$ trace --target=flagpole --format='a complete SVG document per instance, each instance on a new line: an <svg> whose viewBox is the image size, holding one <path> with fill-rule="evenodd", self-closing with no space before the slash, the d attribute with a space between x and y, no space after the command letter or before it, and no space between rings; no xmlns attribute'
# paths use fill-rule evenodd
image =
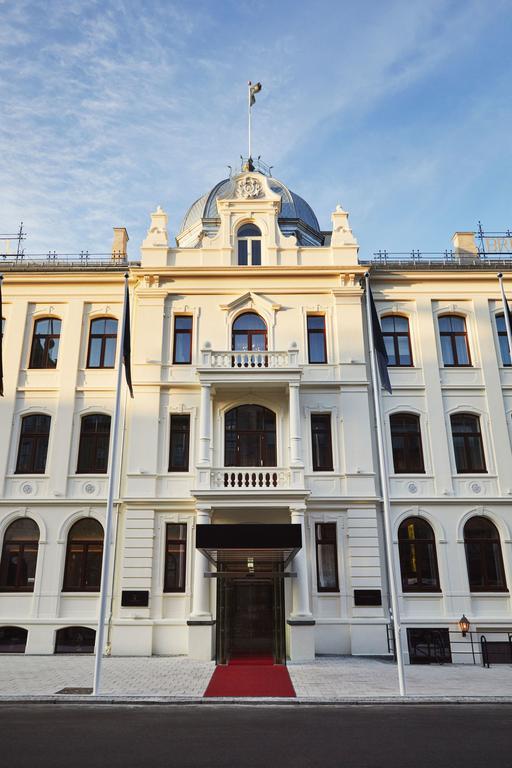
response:
<svg viewBox="0 0 512 768"><path fill-rule="evenodd" d="M251 156L251 88L252 82L248 80L248 158L252 157Z"/></svg>
<svg viewBox="0 0 512 768"><path fill-rule="evenodd" d="M382 413L380 395L380 386L377 374L375 356L373 326L369 296L370 278L368 271L365 275L366 297L366 310L369 342L370 360L374 405L375 411L379 465L381 480L381 488L383 503L384 531L391 601L393 625L396 652L400 695L404 696L406 692L404 667L402 650L400 618L398 599L396 588L395 570L392 537L389 485L389 479L382 425Z"/></svg>
<svg viewBox="0 0 512 768"><path fill-rule="evenodd" d="M510 314L507 301L503 283L503 274L500 272L498 275L501 290L504 313L504 316L507 334L510 358L512 363L512 330L510 318Z"/></svg>
<svg viewBox="0 0 512 768"><path fill-rule="evenodd" d="M107 608L109 585L110 563L111 559L113 520L113 508L117 463L118 437L120 413L125 325L127 308L126 296L128 288L128 273L124 274L124 291L123 310L117 368L116 394L113 420L110 456L110 472L108 484L107 501L102 562L102 568L98 625L96 639L93 693L94 697L100 694L103 655L105 647L105 623Z"/></svg>
<svg viewBox="0 0 512 768"><path fill-rule="evenodd" d="M1 327L3 325L2 298L2 288L4 276L1 272L0 274L0 396L4 396L3 371L3 327Z"/></svg>

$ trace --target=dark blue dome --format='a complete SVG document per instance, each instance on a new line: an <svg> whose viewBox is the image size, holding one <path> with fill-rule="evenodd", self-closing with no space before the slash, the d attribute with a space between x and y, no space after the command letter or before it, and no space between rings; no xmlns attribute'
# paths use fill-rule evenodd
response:
<svg viewBox="0 0 512 768"><path fill-rule="evenodd" d="M283 183L272 177L265 177L272 191L280 195L282 202L281 211L279 215L279 223L282 230L288 234L295 230L292 224L302 224L310 230L314 240L321 236L321 230L316 216L309 204L301 197L287 188ZM191 205L184 218L178 234L178 239L183 234L204 220L211 224L219 220L219 215L216 200L235 197L235 189L236 179L223 179L212 190L201 197Z"/></svg>

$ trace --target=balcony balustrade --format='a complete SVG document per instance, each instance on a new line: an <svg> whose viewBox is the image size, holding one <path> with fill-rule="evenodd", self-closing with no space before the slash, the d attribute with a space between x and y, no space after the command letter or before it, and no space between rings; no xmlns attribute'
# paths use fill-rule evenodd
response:
<svg viewBox="0 0 512 768"><path fill-rule="evenodd" d="M288 488L290 484L290 470L286 468L262 467L234 467L230 468L211 469L210 480L212 489L226 490L233 489L260 490L271 489L269 490Z"/></svg>
<svg viewBox="0 0 512 768"><path fill-rule="evenodd" d="M298 350L295 348L285 351L263 350L226 350L220 351L206 348L201 351L201 367L213 370L249 370L254 371L259 369L268 370L295 368L298 366Z"/></svg>

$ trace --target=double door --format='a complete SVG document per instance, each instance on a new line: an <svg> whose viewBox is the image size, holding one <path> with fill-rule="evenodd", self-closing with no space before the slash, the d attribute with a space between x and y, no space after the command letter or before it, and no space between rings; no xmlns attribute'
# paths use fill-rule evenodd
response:
<svg viewBox="0 0 512 768"><path fill-rule="evenodd" d="M241 579L219 578L217 585L217 663L223 664L241 659L270 659L280 664L285 662L284 620L283 605L284 599L282 578L259 579L250 576Z"/></svg>

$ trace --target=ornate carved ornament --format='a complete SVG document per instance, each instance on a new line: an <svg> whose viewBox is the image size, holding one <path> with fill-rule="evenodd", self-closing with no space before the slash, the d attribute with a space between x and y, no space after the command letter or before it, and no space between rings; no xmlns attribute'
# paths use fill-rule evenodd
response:
<svg viewBox="0 0 512 768"><path fill-rule="evenodd" d="M237 182L236 189L236 197L244 199L255 199L263 196L263 188L261 183L254 177L247 176Z"/></svg>

